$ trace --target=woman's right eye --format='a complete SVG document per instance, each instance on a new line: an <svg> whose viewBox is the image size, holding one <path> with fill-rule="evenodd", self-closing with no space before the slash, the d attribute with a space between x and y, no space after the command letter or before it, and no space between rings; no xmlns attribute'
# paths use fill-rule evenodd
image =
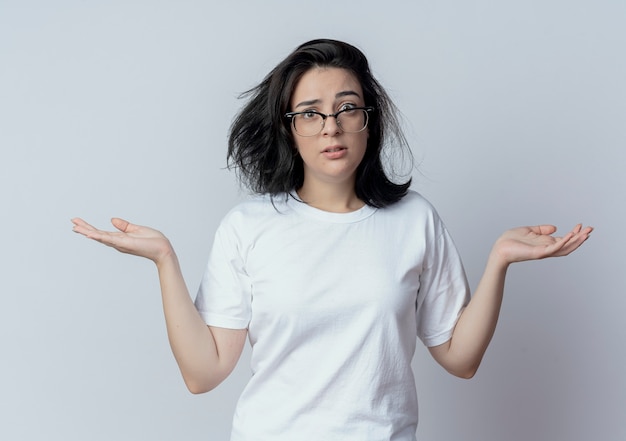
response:
<svg viewBox="0 0 626 441"><path fill-rule="evenodd" d="M316 118L317 115L316 112L312 111L305 111L301 113L301 117L304 119L312 119Z"/></svg>

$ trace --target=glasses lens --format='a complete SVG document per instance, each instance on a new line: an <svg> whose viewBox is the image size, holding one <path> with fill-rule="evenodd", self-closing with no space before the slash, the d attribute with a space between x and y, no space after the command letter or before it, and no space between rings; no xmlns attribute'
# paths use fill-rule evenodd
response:
<svg viewBox="0 0 626 441"><path fill-rule="evenodd" d="M366 127L368 123L368 112L363 109L346 109L335 114L337 124L343 132L350 133L355 133L363 131ZM315 112L296 113L293 117L293 126L296 132L301 136L315 136L321 132L325 122L324 116Z"/></svg>
<svg viewBox="0 0 626 441"><path fill-rule="evenodd" d="M324 121L322 116L318 114L310 112L312 113L304 113L298 114L293 118L293 122L295 130L299 135L304 136L313 136L319 133L323 127Z"/></svg>
<svg viewBox="0 0 626 441"><path fill-rule="evenodd" d="M368 119L368 116L366 111L362 109L349 109L341 112L337 117L337 122L338 124L344 132L353 133L362 131L366 127Z"/></svg>

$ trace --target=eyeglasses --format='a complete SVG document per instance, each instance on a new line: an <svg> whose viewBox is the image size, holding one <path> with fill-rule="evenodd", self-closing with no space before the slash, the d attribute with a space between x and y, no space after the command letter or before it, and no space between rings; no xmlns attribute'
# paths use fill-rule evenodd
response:
<svg viewBox="0 0 626 441"><path fill-rule="evenodd" d="M363 131L367 126L369 118L369 113L375 111L374 107L369 106L367 107L354 107L346 108L332 114L324 114L313 110L309 110L301 112L290 112L285 114L285 118L290 119L294 129L297 134L304 137L310 137L319 134L322 130L328 117L334 117L339 128L346 133L357 133Z"/></svg>

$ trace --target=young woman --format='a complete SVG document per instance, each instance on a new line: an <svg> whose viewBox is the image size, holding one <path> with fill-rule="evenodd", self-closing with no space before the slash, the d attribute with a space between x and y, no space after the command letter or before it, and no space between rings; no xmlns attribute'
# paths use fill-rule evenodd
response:
<svg viewBox="0 0 626 441"><path fill-rule="evenodd" d="M317 40L302 44L249 93L251 98L232 124L228 154L229 162L256 196L232 209L222 222L216 234L209 262L195 302L190 298L172 245L161 232L116 218L111 221L120 232L100 231L79 218L73 219L74 231L118 250L153 260L158 268L168 336L185 382L191 393L201 393L213 389L234 369L247 337L252 345L252 376L239 401L233 423L232 440L414 440L417 423L417 402L411 363L418 335L437 362L452 374L465 378L474 376L496 327L507 268L512 262L567 255L582 245L593 229L579 225L562 237L551 236L557 228L547 225L507 230L494 244L482 278L471 299L462 264L448 232L432 206L417 193L408 189L410 182L393 183L382 161L383 150L407 148L388 96L370 72L366 58L357 48L339 41Z"/></svg>

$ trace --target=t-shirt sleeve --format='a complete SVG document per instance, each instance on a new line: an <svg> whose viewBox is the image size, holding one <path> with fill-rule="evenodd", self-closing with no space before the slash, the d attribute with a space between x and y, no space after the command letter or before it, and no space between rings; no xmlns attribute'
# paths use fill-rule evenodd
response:
<svg viewBox="0 0 626 441"><path fill-rule="evenodd" d="M433 237L427 245L423 270L420 276L420 286L417 299L417 335L427 347L437 346L444 343L450 339L459 316L463 308L470 301L470 291L466 276L460 256L448 232L440 219L435 218Z"/></svg>
<svg viewBox="0 0 626 441"><path fill-rule="evenodd" d="M195 302L195 306L206 323L212 326L234 329L244 329L248 327L251 315L251 284L248 276L245 271L240 239L236 233L236 229L223 220L216 233L207 266L202 279Z"/></svg>

